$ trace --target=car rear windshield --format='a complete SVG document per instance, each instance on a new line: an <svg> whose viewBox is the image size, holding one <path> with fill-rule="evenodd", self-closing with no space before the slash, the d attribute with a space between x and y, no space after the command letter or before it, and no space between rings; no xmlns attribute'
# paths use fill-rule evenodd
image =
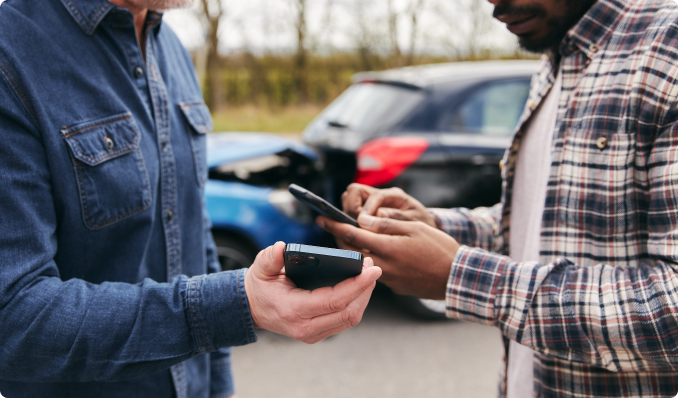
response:
<svg viewBox="0 0 678 398"><path fill-rule="evenodd" d="M346 128L358 132L370 133L393 125L403 118L410 111L424 98L423 92L419 89L384 83L364 82L351 86L324 111L321 117L329 125L340 128Z"/></svg>
<svg viewBox="0 0 678 398"><path fill-rule="evenodd" d="M448 127L450 131L456 132L477 133L494 136L508 136L512 134L521 115L529 93L530 81L527 79L513 81L495 82L487 85L471 94L453 114Z"/></svg>

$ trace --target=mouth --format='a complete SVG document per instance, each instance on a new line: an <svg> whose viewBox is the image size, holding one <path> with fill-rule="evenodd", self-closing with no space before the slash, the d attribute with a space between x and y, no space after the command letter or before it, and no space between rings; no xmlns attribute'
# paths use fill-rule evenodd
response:
<svg viewBox="0 0 678 398"><path fill-rule="evenodd" d="M536 23L537 19L537 15L531 14L533 15L519 15L515 16L503 15L497 16L497 19L501 22L505 23L508 30L512 33L516 35L523 35L529 32L533 28Z"/></svg>

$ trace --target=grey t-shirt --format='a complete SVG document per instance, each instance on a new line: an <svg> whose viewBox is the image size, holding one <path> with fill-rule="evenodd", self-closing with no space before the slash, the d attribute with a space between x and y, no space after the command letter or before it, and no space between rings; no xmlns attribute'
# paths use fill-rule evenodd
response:
<svg viewBox="0 0 678 398"><path fill-rule="evenodd" d="M522 262L539 261L541 228L548 180L551 166L552 138L557 121L558 105L562 84L562 76L559 72L556 82L529 124L521 140L516 166L511 207L509 254L512 260ZM533 370L533 359L534 353L531 349L512 340L509 349L507 384L507 398L528 398L533 396L534 383Z"/></svg>

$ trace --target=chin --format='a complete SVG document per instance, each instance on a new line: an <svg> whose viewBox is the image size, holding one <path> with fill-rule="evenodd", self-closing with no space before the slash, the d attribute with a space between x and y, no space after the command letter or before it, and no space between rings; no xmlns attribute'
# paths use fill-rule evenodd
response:
<svg viewBox="0 0 678 398"><path fill-rule="evenodd" d="M534 37L534 35L518 35L518 41L519 45L523 50L534 53L543 53L548 50L556 47L562 40L565 34L554 34L554 32L548 32L540 37Z"/></svg>

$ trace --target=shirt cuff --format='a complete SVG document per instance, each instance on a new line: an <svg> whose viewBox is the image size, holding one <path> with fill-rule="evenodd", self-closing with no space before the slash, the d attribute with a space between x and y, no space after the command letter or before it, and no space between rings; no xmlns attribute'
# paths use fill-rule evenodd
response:
<svg viewBox="0 0 678 398"><path fill-rule="evenodd" d="M446 297L447 317L489 325L496 325L497 314L496 307L497 288L500 284L505 270L510 264L510 259L484 250L461 245L453 261L447 287Z"/></svg>
<svg viewBox="0 0 678 398"><path fill-rule="evenodd" d="M186 292L187 309L189 321L195 341L201 353L209 353L225 347L244 345L258 341L255 331L244 284L246 269L236 271L224 272L193 277L187 281Z"/></svg>
<svg viewBox="0 0 678 398"><path fill-rule="evenodd" d="M436 222L438 229L443 231L450 235L456 234L460 228L459 215L455 209L429 208L428 211L434 218Z"/></svg>
<svg viewBox="0 0 678 398"><path fill-rule="evenodd" d="M436 223L436 226L439 230L444 231L443 226L443 222L437 211L434 210L436 209L429 209L429 214L431 214L433 216Z"/></svg>

